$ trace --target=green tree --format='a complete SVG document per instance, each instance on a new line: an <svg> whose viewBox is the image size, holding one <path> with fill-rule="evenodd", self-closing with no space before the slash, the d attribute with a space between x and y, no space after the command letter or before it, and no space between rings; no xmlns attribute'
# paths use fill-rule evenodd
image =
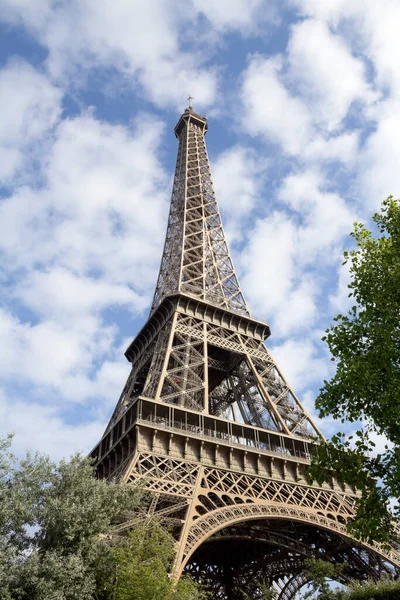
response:
<svg viewBox="0 0 400 600"><path fill-rule="evenodd" d="M341 594L342 595L337 594L333 596L332 600L399 600L400 596L400 583L397 581L381 581L377 582L373 581L368 581L361 583L354 583L350 585L350 589L346 592Z"/></svg>
<svg viewBox="0 0 400 600"><path fill-rule="evenodd" d="M317 597L321 600L331 600L334 592L331 587L331 582L339 580L343 567L339 564L335 565L320 559L307 559L304 564L305 567L304 572L310 581L308 591L302 596L303 600L308 600Z"/></svg>
<svg viewBox="0 0 400 600"><path fill-rule="evenodd" d="M157 600L161 599L180 600L200 600L207 597L204 591L187 576L183 575L180 579L176 588L173 582L169 577L170 568L174 557L174 543L168 532L163 529L157 521L148 520L132 530L127 537L119 541L113 550L113 569L109 574L108 580L105 582L103 594L98 597L105 600Z"/></svg>
<svg viewBox="0 0 400 600"><path fill-rule="evenodd" d="M320 600L399 600L400 596L400 581L395 581L387 580L356 582L350 582L346 584L346 589L332 589L330 582L337 581L342 579L343 565L335 565L320 559L311 559L305 561L305 572L312 582L309 590L301 596L302 600L307 600L317 598Z"/></svg>
<svg viewBox="0 0 400 600"><path fill-rule="evenodd" d="M326 381L315 403L321 418L331 415L336 419L356 424L356 432L349 438L341 432L331 438L329 443L321 445L310 471L311 480L325 481L334 473L340 480L356 486L362 493L356 517L351 526L352 532L361 539L387 541L391 535L391 515L387 507L390 497L400 499L400 201L390 197L383 202L381 212L372 216L376 229L375 235L360 223L356 223L352 234L357 248L344 254L344 264L349 264L351 279L349 296L354 299L354 305L346 315L338 315L324 337L336 366L336 373L330 381ZM384 451L374 456L376 434L383 434L389 440ZM396 517L400 515L398 505L395 509Z"/></svg>
<svg viewBox="0 0 400 600"><path fill-rule="evenodd" d="M11 439L0 440L0 600L140 600L144 599L175 600L200 600L205 596L191 580L184 578L174 590L168 574L174 552L173 541L158 524L150 522L134 531L126 538L111 536L114 524L137 509L139 502L143 500L141 491L131 485L105 482L94 477L93 468L88 460L78 455L57 465L45 457L37 455L18 460L10 450Z"/></svg>

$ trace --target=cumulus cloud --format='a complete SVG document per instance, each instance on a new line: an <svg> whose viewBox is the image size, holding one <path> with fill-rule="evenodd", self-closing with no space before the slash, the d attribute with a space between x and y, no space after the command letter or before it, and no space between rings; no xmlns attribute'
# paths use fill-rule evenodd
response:
<svg viewBox="0 0 400 600"><path fill-rule="evenodd" d="M21 399L11 399L0 389L0 434L14 433L13 450L20 455L28 451L50 454L53 461L68 457L78 451L88 453L97 442L104 429L104 423L96 420L66 423L61 412L60 414L55 407L38 404Z"/></svg>
<svg viewBox="0 0 400 600"><path fill-rule="evenodd" d="M91 277L80 276L64 268L57 267L48 271L35 271L28 274L18 287L14 295L37 314L47 318L54 318L66 320L90 313L93 314L109 306L125 306L135 313L141 312L147 305L147 299L136 293L126 285L110 283L106 280L102 280Z"/></svg>
<svg viewBox="0 0 400 600"><path fill-rule="evenodd" d="M3 4L3 20L15 24L23 24L48 51L47 68L52 77L58 81L75 85L93 66L107 68L123 77L127 86L140 82L148 98L157 104L169 103L181 108L185 98L189 92L194 95L198 106L209 106L214 100L217 87L217 74L215 70L204 65L200 53L184 50L184 39L188 30L195 30L197 13L185 3L168 0L151 0L144 3L139 0L106 1L95 5L89 0L67 2L41 1L37 10L32 10L27 1L6 0Z"/></svg>
<svg viewBox="0 0 400 600"><path fill-rule="evenodd" d="M356 218L356 213L339 194L324 190L325 181L319 172L311 170L287 176L283 181L278 196L281 200L300 215L304 225L299 231L299 242L296 253L299 260L305 262L315 261L320 264L330 260L332 248L340 245L343 237L349 233L349 228Z"/></svg>
<svg viewBox="0 0 400 600"><path fill-rule="evenodd" d="M219 32L227 30L238 30L245 34L255 33L260 32L260 24L265 27L266 23L275 21L279 19L279 15L276 2L272 1L266 2L263 0L221 0L218 2L211 0L193 0L193 4L196 10L201 14L205 16L215 30Z"/></svg>
<svg viewBox="0 0 400 600"><path fill-rule="evenodd" d="M159 122L143 120L131 129L102 122L87 114L62 122L57 129L51 151L42 158L42 176L47 184L39 189L22 187L0 205L0 217L5 231L0 241L0 250L3 254L3 264L12 270L30 268L55 263L79 274L104 273L115 283L129 284L141 292L154 280L154 272L149 278L147 266L154 260L154 268L158 262L164 230L163 218L167 207L167 192L164 186L168 180L158 160L157 153L161 130ZM141 268L145 260L145 269Z"/></svg>
<svg viewBox="0 0 400 600"><path fill-rule="evenodd" d="M46 77L23 60L14 59L9 61L4 68L0 70L0 109L2 116L2 125L0 133L0 178L5 182L13 177L24 164L27 152L31 152L34 145L38 146L47 136L60 117L62 93L58 88L52 85Z"/></svg>
<svg viewBox="0 0 400 600"><path fill-rule="evenodd" d="M354 0L350 2L343 0L326 0L322 3L317 0L291 0L291 4L296 7L302 16L310 17L335 29L345 28L349 45L351 45L369 61L374 65L373 75L377 84L383 88L387 86L397 94L399 92L400 76L398 67L399 63L397 48L397 24L400 17L400 6L397 0L386 0L384 10L373 0Z"/></svg>
<svg viewBox="0 0 400 600"><path fill-rule="evenodd" d="M254 137L259 137L267 142L279 144L285 153L296 158L304 164L320 163L326 161L349 163L354 161L359 144L359 132L357 128L345 131L343 123L352 106L357 103L369 106L377 99L377 95L366 82L364 64L359 60L354 58L342 39L331 34L326 26L309 20L293 26L287 54L270 57L253 54L243 75L241 91L242 111L242 127Z"/></svg>
<svg viewBox="0 0 400 600"><path fill-rule="evenodd" d="M240 266L243 273L241 279L244 291L254 314L273 323L273 334L279 337L306 327L314 320L316 309L316 296L318 289L315 283L299 269L296 262L298 238L298 231L294 224L282 213L274 212L271 216L263 220L258 220L249 235L249 239L240 258Z"/></svg>
<svg viewBox="0 0 400 600"><path fill-rule="evenodd" d="M339 128L351 105L356 101L367 103L372 102L376 97L366 80L366 70L363 62L352 55L351 49L343 37L333 34L325 23L312 19L307 19L292 27L292 33L287 50L288 54L289 72L287 76L289 82L297 85L302 98L312 109L313 121L327 132L333 131Z"/></svg>
<svg viewBox="0 0 400 600"><path fill-rule="evenodd" d="M306 20L294 27L291 41L289 45L292 64L297 65L307 57L301 45L302 29L325 32L335 44L334 53L336 58L331 68L324 73L319 67L326 53L322 47L311 59L310 68L299 76L305 81L309 77L318 82L311 85L311 89L320 82L325 87L321 99L320 110L331 109L338 116L345 111L350 101L359 99L358 117L364 126L369 123L364 143L357 151L356 172L357 192L360 204L367 199L370 207L376 208L384 197L390 194L400 195L397 174L398 158L397 154L399 127L397 115L400 103L400 61L397 50L397 23L400 17L400 6L396 0L387 0L384 11L372 0L356 0L352 2L307 0L303 2L293 0L292 3ZM314 37L310 35L310 40L306 41L306 47L312 47ZM324 98L329 92L330 98Z"/></svg>
<svg viewBox="0 0 400 600"><path fill-rule="evenodd" d="M212 166L217 198L223 214L228 238L233 241L240 239L243 234L244 225L262 199L264 185L266 180L268 165L268 158L258 155L250 148L238 145L226 150L218 155Z"/></svg>
<svg viewBox="0 0 400 600"><path fill-rule="evenodd" d="M0 203L1 238L0 245L6 306L0 313L0 328L5 351L0 358L0 370L3 380L10 383L17 378L20 384L29 385L31 397L53 397L54 407L62 401L84 402L91 398L102 404L115 402L126 379L128 366L120 347L115 355L115 345L120 335L117 327L105 322L104 311L113 307L123 308L132 316L142 314L150 299L161 252L167 206L169 177L162 167L158 155L163 129L160 122L145 115L128 126L113 125L97 120L91 112L58 122L48 136L46 151L40 154L30 153L36 164L40 184L27 180ZM36 128L36 139L42 130L38 124ZM46 121L46 111L37 116Z"/></svg>
<svg viewBox="0 0 400 600"><path fill-rule="evenodd" d="M318 172L312 170L287 176L282 182L277 196L291 211L276 210L264 219L258 221L247 237L247 242L242 254L241 264L244 290L255 313L273 322L275 331L278 336L287 335L308 327L317 319L317 304L326 267L339 257L344 236L348 233L349 225L354 219L354 213L346 204L340 195L324 190L324 180Z"/></svg>
<svg viewBox="0 0 400 600"><path fill-rule="evenodd" d="M310 141L312 122L310 112L303 102L290 93L280 79L280 74L283 67L282 57L266 58L256 55L251 58L243 77L241 96L244 109L243 120L243 125L250 134L264 136L267 140L281 144L285 151L290 154L298 154Z"/></svg>
<svg viewBox="0 0 400 600"><path fill-rule="evenodd" d="M391 193L398 194L396 138L399 129L396 119L398 101L393 98L396 82L395 74L386 78L385 84L391 91L391 97L387 97L388 88L384 89L380 73L384 70L391 43L382 43L381 32L387 22L387 16L380 18L373 2L362 3L316 2L310 0L304 3L292 2L302 18L292 23L287 46L284 51L272 56L259 53L250 56L241 82L242 128L253 137L265 143L267 148L279 146L270 169L279 172L286 169L285 174L273 181L272 196L265 204L264 215L247 234L241 265L244 270L243 287L255 312L271 320L278 335L287 335L318 321L317 308L325 275L332 281L332 271L338 269L345 239L355 220L366 216L365 199L375 208L381 199ZM341 274L338 291L330 294L331 309L348 305L343 292L346 276ZM388 8L393 20L397 12L393 2L388 2ZM375 33L372 26L374 19L378 21ZM360 24L360 36L354 23ZM358 40L351 34L357 30Z"/></svg>
<svg viewBox="0 0 400 600"><path fill-rule="evenodd" d="M326 360L320 355L320 349L316 347L314 340L311 338L301 340L295 339L290 339L278 345L272 345L271 350L273 354L284 374L290 386L295 390L302 391L312 384L318 383L328 376L329 371Z"/></svg>
<svg viewBox="0 0 400 600"><path fill-rule="evenodd" d="M398 174L398 166L400 162L400 152L398 141L400 134L400 118L399 114L400 104L400 96L396 100L388 101L382 106L376 129L369 137L358 160L358 175L357 179L360 192L360 202L367 200L371 210L377 208L382 200L391 195L400 197L400 184Z"/></svg>
<svg viewBox="0 0 400 600"><path fill-rule="evenodd" d="M0 330L3 344L6 351L2 353L0 360L0 372L3 379L7 381L17 378L21 381L30 382L37 386L48 386L54 389L62 389L64 379L69 375L81 373L89 374L90 370L94 363L95 357L105 355L113 342L114 327L110 326L104 327L99 319L88 316L69 324L61 324L54 320L48 319L36 323L28 322L23 322L8 312L2 309L0 313Z"/></svg>

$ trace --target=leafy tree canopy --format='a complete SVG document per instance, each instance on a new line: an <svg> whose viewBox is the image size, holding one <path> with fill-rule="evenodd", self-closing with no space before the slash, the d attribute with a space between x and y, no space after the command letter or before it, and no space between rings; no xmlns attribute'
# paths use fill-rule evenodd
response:
<svg viewBox="0 0 400 600"><path fill-rule="evenodd" d="M387 508L390 497L400 499L400 201L390 197L383 202L381 212L373 215L376 231L375 235L360 223L356 223L352 234L357 248L344 254L344 263L349 265L351 279L349 296L354 299L354 305L346 315L338 315L324 337L336 366L336 373L330 381L326 381L315 403L321 418L330 415L337 419L355 424L356 431L351 437L338 432L327 444L322 444L310 471L310 478L321 482L327 480L333 473L343 481L356 486L362 495L356 517L351 526L352 532L361 539L387 541L391 535L391 515ZM374 453L376 435L386 435L387 443L383 452ZM395 507L395 515L400 516L399 508ZM375 480L380 482L376 488Z"/></svg>
<svg viewBox="0 0 400 600"><path fill-rule="evenodd" d="M301 595L301 600L309 600L313 599L324 600L398 600L400 597L400 582L387 580L356 582L351 582L347 584L345 589L332 589L330 582L334 581L343 580L342 574L344 565L329 563L320 559L310 559L305 562L305 574L309 577L312 582L308 591Z"/></svg>
<svg viewBox="0 0 400 600"><path fill-rule="evenodd" d="M21 461L10 452L11 438L0 440L0 600L199 600L206 597L192 580L183 578L176 591L168 575L174 552L173 541L158 523L146 521L128 537L120 538L110 537L114 523L136 510L143 494L132 485L108 483L93 476L93 468L88 460L78 455L57 465L45 457L28 455Z"/></svg>
<svg viewBox="0 0 400 600"><path fill-rule="evenodd" d="M103 588L105 592L104 600L158 600L162 599L175 600L201 600L208 597L189 576L183 575L180 579L176 590L174 590L173 583L169 577L169 572L174 556L173 540L165 530L156 522L147 521L136 527L130 532L128 538L122 541L113 548L113 570L108 572L108 577ZM103 595L99 594L98 599L103 600Z"/></svg>
<svg viewBox="0 0 400 600"><path fill-rule="evenodd" d="M363 583L352 584L347 592L339 592L332 596L332 600L398 600L400 597L400 583L397 581L384 581L378 582L371 581Z"/></svg>

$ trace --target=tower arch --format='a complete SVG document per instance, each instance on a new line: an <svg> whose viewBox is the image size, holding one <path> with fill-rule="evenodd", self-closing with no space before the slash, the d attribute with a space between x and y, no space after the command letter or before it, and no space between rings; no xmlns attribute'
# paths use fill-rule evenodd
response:
<svg viewBox="0 0 400 600"><path fill-rule="evenodd" d="M311 510L307 510L287 505L262 503L252 504L243 503L232 506L228 506L216 509L194 520L193 524L189 527L182 560L177 572L180 574L198 547L219 532L234 525L256 521L264 520L269 522L273 520L296 522L327 531L332 533L355 545L366 552L374 554L382 560L400 568L400 561L397 552L389 550L378 544L360 543L347 532L346 526L330 518ZM301 543L295 544L293 539L293 549L306 557L307 553L305 545ZM309 551L308 556L314 556Z"/></svg>
<svg viewBox="0 0 400 600"><path fill-rule="evenodd" d="M244 514L240 515L238 511L229 507L217 509L208 518L208 526L198 520L189 534L184 556L179 572L187 572L200 581L206 583L215 598L241 600L243 590L253 598L263 598L261 586L266 584L277 592L279 600L292 600L298 591L310 581L310 577L304 569L304 561L311 558L323 560L342 567L337 581L345 584L352 580L379 579L383 573L387 576L398 572L399 563L395 556L386 554L379 546L360 545L347 532L343 525L336 527L333 520L288 506L260 505L243 504Z"/></svg>

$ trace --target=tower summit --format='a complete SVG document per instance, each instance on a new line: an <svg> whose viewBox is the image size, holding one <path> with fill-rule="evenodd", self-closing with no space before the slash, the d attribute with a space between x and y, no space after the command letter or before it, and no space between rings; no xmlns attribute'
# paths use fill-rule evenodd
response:
<svg viewBox="0 0 400 600"><path fill-rule="evenodd" d="M314 557L345 563L343 579L377 578L390 565L400 566L399 553L377 546L357 546L347 533L345 522L354 516L357 492L334 479L321 486L307 484L306 473L313 447L322 436L283 375L264 343L270 334L269 325L250 316L229 252L213 186L205 139L207 119L194 112L190 101L174 129L179 145L165 242L157 283L149 317L124 354L133 367L102 439L92 452L99 477L129 481L141 479L153 497L150 510L164 522L176 540L177 555L174 570L177 577L185 569L209 585L214 598L242 600L241 589L254 598L263 598L258 582L268 581L282 600L291 600L306 581L303 572L304 558Z"/></svg>
<svg viewBox="0 0 400 600"><path fill-rule="evenodd" d="M176 292L185 293L235 312L250 315L235 273L225 238L211 177L211 173L204 136L208 128L206 119L197 114L190 107L185 110L175 128L175 134L179 141L178 153L164 250L152 306L152 312L156 309L162 299L169 294Z"/></svg>

